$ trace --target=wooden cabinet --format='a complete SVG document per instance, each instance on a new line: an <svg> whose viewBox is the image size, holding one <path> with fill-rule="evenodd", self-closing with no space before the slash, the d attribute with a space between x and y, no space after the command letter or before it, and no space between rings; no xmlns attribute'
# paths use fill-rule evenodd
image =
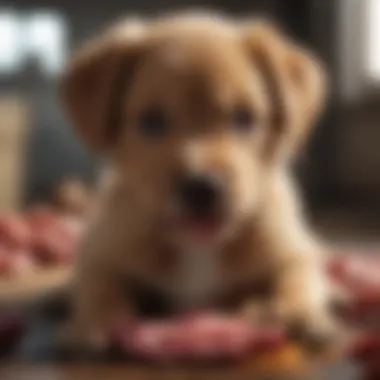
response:
<svg viewBox="0 0 380 380"><path fill-rule="evenodd" d="M24 183L25 173L24 169L25 165L25 160L27 133L29 117L29 111L27 105L23 99L17 96L0 95L0 211L7 210L13 210L20 207L23 199L25 185Z"/></svg>

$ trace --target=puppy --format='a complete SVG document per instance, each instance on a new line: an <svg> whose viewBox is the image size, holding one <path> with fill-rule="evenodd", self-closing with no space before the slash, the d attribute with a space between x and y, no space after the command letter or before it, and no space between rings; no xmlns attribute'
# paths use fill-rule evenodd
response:
<svg viewBox="0 0 380 380"><path fill-rule="evenodd" d="M291 330L295 329L304 344L327 343L334 334L334 324L328 311L329 291L323 275L321 256L322 250L306 227L290 171L291 160L299 150L322 108L325 90L324 71L312 55L265 21L256 20L237 22L221 15L181 13L146 21L127 20L110 29L75 53L62 80L63 102L79 135L87 146L105 159L106 165L100 179L97 208L92 215L90 226L81 247L76 268L74 314L71 325L75 343L84 347L101 346L107 343L107 328L123 314L134 316L137 312L132 283L151 289L163 297L175 312L204 307L238 312L255 301L264 288L266 305Z"/></svg>

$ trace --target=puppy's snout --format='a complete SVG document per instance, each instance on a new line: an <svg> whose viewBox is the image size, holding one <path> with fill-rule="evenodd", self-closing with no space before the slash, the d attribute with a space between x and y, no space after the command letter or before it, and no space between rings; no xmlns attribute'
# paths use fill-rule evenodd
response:
<svg viewBox="0 0 380 380"><path fill-rule="evenodd" d="M189 212L198 216L207 216L215 212L220 206L224 191L223 181L218 176L210 174L193 174L184 176L180 181L179 186L179 194L182 204Z"/></svg>

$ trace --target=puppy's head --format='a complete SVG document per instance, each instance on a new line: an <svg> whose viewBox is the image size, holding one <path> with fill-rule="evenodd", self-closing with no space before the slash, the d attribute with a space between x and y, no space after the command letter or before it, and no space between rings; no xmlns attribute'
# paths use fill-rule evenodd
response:
<svg viewBox="0 0 380 380"><path fill-rule="evenodd" d="M64 102L77 130L87 145L97 152L108 155L117 169L118 174L128 185L142 212L148 212L163 226L166 233L181 239L200 240L221 239L239 227L244 219L256 212L266 192L266 184L272 174L284 167L303 141L315 119L322 104L324 87L322 71L314 58L267 23L260 21L237 23L219 16L204 16L178 15L148 22L128 21L119 25L75 54L63 80L63 94Z"/></svg>

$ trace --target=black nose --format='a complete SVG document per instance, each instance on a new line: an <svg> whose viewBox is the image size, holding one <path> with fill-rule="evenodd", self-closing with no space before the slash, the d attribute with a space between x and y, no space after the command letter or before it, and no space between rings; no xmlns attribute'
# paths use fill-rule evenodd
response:
<svg viewBox="0 0 380 380"><path fill-rule="evenodd" d="M186 176L180 180L180 194L181 200L188 211L199 216L204 216L208 215L216 210L220 204L223 188L222 182L218 176L206 174L192 175Z"/></svg>

